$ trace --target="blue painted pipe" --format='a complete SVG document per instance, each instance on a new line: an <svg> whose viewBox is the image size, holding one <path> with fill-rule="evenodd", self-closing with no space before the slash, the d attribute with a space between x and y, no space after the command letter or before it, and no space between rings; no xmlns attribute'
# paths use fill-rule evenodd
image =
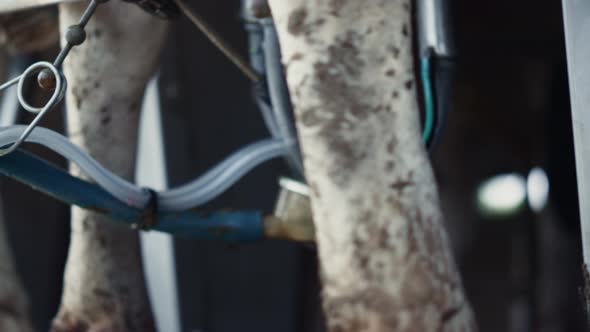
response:
<svg viewBox="0 0 590 332"><path fill-rule="evenodd" d="M146 215L146 211L132 207L118 200L99 186L82 180L69 174L61 169L33 155L22 150L17 150L12 153L0 158L0 173L32 187L36 190L51 196L65 203L100 212L109 216L113 221L125 223L131 226L140 224ZM262 239L264 234L262 214L258 211L229 211L204 214L193 212L169 212L157 214L157 222L152 229L176 235L186 236L197 239L208 240L237 241L252 241Z"/></svg>

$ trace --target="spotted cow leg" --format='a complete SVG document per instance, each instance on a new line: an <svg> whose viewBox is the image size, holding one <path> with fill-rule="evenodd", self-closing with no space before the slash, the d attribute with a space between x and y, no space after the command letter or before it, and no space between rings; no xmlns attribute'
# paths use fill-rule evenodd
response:
<svg viewBox="0 0 590 332"><path fill-rule="evenodd" d="M67 96L67 126L71 140L80 146L107 168L126 179L133 179L135 162L140 105L146 84L156 68L165 34L166 26L164 22L150 16L135 6L121 1L111 1L100 5L96 13L86 28L87 38L81 46L74 48L64 64L64 72L69 82L69 90ZM64 289L61 306L53 325L53 332L94 331L141 332L155 331L154 324L148 298L141 262L138 233L128 228L111 223L106 216L74 207L72 211L72 231L70 248L65 273ZM60 4L60 23L62 32L77 22L87 4L87 2ZM72 167L72 174L81 175L79 171Z"/></svg>

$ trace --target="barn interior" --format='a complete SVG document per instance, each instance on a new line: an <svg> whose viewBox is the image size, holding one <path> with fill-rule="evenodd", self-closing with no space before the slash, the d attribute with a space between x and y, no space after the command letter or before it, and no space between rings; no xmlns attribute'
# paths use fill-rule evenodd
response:
<svg viewBox="0 0 590 332"><path fill-rule="evenodd" d="M557 0L485 1L449 0L449 16L456 48L445 101L449 110L444 129L431 154L448 230L467 294L482 332L513 331L584 331L587 324L584 314L582 260L574 153L561 2ZM176 268L162 282L162 296L152 298L154 308L165 307L164 299L177 300L178 312L158 313L167 331L218 332L248 331L325 332L320 299L321 293L316 248L282 241L236 244L197 241L180 238L168 238L174 249L164 266ZM268 135L253 100L251 85L187 19L178 19L173 23L160 68L157 90L165 164L162 182L171 187L187 181L245 143ZM31 299L32 317L37 331L46 331L59 305L69 237L69 207L4 176L0 181L2 213L20 274ZM247 208L271 211L278 191L277 179L290 171L283 161L277 160L257 168L211 204L206 209ZM194 1L191 5L245 57L248 53L248 42L239 1ZM27 54L10 60L17 67L56 55L57 45L47 52ZM64 132L63 113L51 113L43 125ZM42 149L31 150L65 168L65 161ZM18 121L29 122L31 115L20 112Z"/></svg>

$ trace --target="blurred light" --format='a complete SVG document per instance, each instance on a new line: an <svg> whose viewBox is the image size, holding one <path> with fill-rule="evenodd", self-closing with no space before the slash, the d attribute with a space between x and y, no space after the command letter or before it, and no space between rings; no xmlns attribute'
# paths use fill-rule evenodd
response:
<svg viewBox="0 0 590 332"><path fill-rule="evenodd" d="M478 205L482 213L494 216L509 216L519 211L523 207L527 193L527 183L522 175L515 174L504 174L495 176L482 183L478 189L477 196Z"/></svg>
<svg viewBox="0 0 590 332"><path fill-rule="evenodd" d="M533 211L538 212L542 210L546 205L548 200L549 192L549 183L548 178L545 172L542 168L536 167L529 172L527 179L527 190L528 202L530 207Z"/></svg>

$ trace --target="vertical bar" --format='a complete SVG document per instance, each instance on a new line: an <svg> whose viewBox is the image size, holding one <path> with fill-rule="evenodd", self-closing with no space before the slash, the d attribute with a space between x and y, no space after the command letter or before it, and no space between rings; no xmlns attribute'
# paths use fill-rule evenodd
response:
<svg viewBox="0 0 590 332"><path fill-rule="evenodd" d="M571 101L576 163L578 184L583 253L584 261L587 266L590 262L590 187L588 182L590 178L590 48L590 1L584 0L563 0L564 21Z"/></svg>
<svg viewBox="0 0 590 332"><path fill-rule="evenodd" d="M13 125L17 122L18 114L20 107L18 100L16 87L14 87L5 89L0 96L0 127L3 127ZM6 57L7 69L6 75L1 75L1 80L4 81L7 77L11 78L19 76L26 68L24 59L12 58L3 53L0 57Z"/></svg>
<svg viewBox="0 0 590 332"><path fill-rule="evenodd" d="M178 299L176 273L174 245L172 236L161 232L141 232L141 245L145 275L158 331L180 332L179 303ZM163 190L167 188L167 174L165 160L163 134L161 121L160 104L158 89L158 79L154 78L147 87L144 98L141 117L136 175L136 180L138 184L158 190Z"/></svg>

